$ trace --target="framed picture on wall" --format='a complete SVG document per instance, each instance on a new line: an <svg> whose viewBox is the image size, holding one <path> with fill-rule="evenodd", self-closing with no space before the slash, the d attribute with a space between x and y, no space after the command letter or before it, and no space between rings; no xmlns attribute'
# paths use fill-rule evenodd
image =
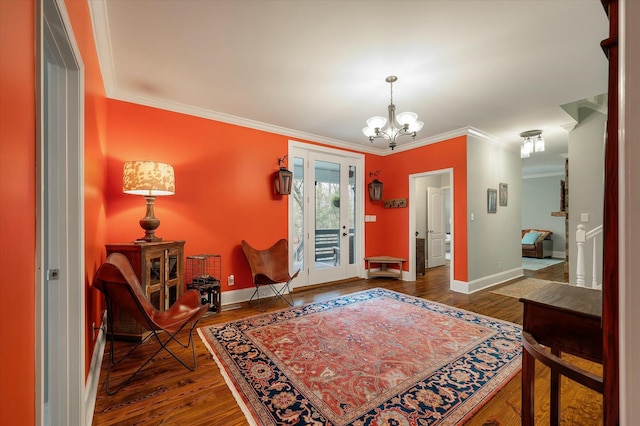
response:
<svg viewBox="0 0 640 426"><path fill-rule="evenodd" d="M508 202L508 184L504 183L500 183L499 186L499 205L502 206L507 206Z"/></svg>
<svg viewBox="0 0 640 426"><path fill-rule="evenodd" d="M496 213L497 211L497 205L498 191L495 189L487 189L487 212L490 213Z"/></svg>

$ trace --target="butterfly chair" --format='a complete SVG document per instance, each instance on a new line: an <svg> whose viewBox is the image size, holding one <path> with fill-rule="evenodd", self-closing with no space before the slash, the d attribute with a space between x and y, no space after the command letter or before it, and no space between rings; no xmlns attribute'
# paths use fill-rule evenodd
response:
<svg viewBox="0 0 640 426"><path fill-rule="evenodd" d="M107 324L110 343L106 390L108 395L113 395L132 380L154 357L164 349L190 371L196 370L196 357L192 333L198 321L210 309L208 304L201 305L201 296L197 290L188 290L166 311L161 311L154 307L145 295L132 267L127 258L120 253L112 253L96 272L94 280L94 286L105 295L107 307ZM138 343L119 359L114 361L113 306L125 312L146 329L151 332ZM159 348L127 379L114 390L110 390L110 374L112 366L116 366L126 358L137 348L149 339L159 342ZM191 347L193 358L192 366L188 365L168 348L167 344L173 340L185 348ZM187 324L190 324L188 340L186 344L178 340L176 336Z"/></svg>
<svg viewBox="0 0 640 426"><path fill-rule="evenodd" d="M242 242L242 248L249 264L251 269L253 282L256 288L250 299L249 304L256 296L258 301L258 310L264 311L261 304L260 293L259 291L261 286L269 286L276 297L272 298L269 306L279 298L283 300L292 307L293 301L289 285L294 278L298 276L299 270L292 276L289 275L289 262L288 243L286 239L281 239L268 249L262 250L255 249L244 240Z"/></svg>

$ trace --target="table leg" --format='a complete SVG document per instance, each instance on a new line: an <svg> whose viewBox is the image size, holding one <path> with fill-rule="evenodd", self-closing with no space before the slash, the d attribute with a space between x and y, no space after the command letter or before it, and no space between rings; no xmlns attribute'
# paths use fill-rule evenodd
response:
<svg viewBox="0 0 640 426"><path fill-rule="evenodd" d="M561 377L558 371L552 368L551 370L550 383L550 425L555 426L560 425L560 383ZM560 357L561 353L559 350L552 348L551 349L552 354Z"/></svg>
<svg viewBox="0 0 640 426"><path fill-rule="evenodd" d="M534 426L534 396L535 374L535 358L525 350L523 350L522 367L522 397L521 406L522 424L524 426Z"/></svg>

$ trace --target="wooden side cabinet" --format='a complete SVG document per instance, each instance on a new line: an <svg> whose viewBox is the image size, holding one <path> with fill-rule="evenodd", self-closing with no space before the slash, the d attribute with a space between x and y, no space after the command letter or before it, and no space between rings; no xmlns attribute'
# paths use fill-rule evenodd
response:
<svg viewBox="0 0 640 426"><path fill-rule="evenodd" d="M165 241L161 242L106 244L107 255L116 252L121 253L127 257L133 268L147 297L156 308L162 311L166 310L184 293L184 247L185 241ZM139 340L143 338L146 330L124 312L119 312L115 306L113 310L114 325L113 329L114 337L119 340Z"/></svg>

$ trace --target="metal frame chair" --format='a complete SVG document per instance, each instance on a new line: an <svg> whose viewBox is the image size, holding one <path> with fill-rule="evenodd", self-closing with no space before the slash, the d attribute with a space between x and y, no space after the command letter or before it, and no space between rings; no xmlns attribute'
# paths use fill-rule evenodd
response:
<svg viewBox="0 0 640 426"><path fill-rule="evenodd" d="M120 253L112 253L96 272L94 279L94 286L105 295L107 307L107 330L110 342L107 377L105 383L107 395L112 395L116 393L126 385L161 351L165 350L186 368L192 372L197 367L193 335L193 331L197 323L209 309L209 304L201 304L201 296L197 290L188 290L166 311L161 311L154 307L145 295L132 267L127 258ZM127 353L117 360L114 360L113 306L116 304L120 310L128 314L150 332L142 341L134 345ZM125 359L139 347L149 339L158 341L159 347L138 369L114 390L110 390L110 375L112 367L117 365ZM172 340L184 348L191 346L191 350L193 358L192 366L188 365L167 347ZM183 343L175 336L190 323L187 343ZM166 334L166 338L161 338L161 334Z"/></svg>
<svg viewBox="0 0 640 426"><path fill-rule="evenodd" d="M289 275L289 264L288 241L285 239L281 239L268 249L262 250L256 249L243 239L242 242L242 248L251 269L253 282L256 288L250 299L249 304L257 296L259 311L265 311L262 307L259 291L260 287L268 285L275 295L272 299L268 306L271 306L278 298L284 300L289 306L293 306L293 299L289 285L293 279L297 277L299 270L295 272L294 276ZM275 287L280 284L280 288Z"/></svg>

